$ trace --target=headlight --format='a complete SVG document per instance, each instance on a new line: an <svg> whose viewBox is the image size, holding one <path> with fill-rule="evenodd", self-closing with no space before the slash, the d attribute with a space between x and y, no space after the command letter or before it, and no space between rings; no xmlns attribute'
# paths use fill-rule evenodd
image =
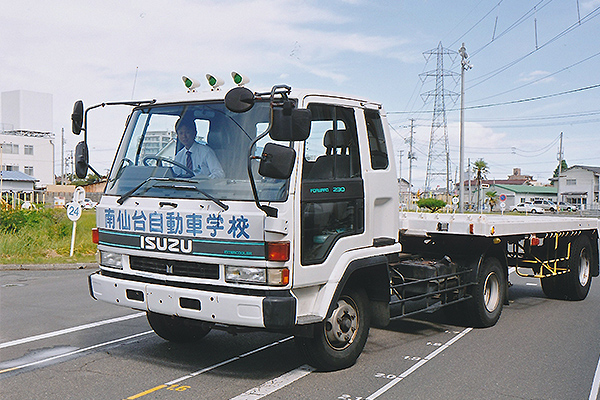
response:
<svg viewBox="0 0 600 400"><path fill-rule="evenodd" d="M266 283L266 269L262 268L250 267L225 266L225 280L228 282L237 282L262 284Z"/></svg>
<svg viewBox="0 0 600 400"><path fill-rule="evenodd" d="M123 254L103 251L100 251L100 265L104 266L118 269L123 270Z"/></svg>
<svg viewBox="0 0 600 400"><path fill-rule="evenodd" d="M269 269L254 267L225 266L225 278L226 282L237 283L264 284L272 286L286 286L289 282L289 268L269 268Z"/></svg>

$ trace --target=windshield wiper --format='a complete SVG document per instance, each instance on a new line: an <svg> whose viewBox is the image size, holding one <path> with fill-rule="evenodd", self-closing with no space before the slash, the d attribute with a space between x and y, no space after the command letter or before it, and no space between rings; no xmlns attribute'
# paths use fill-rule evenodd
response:
<svg viewBox="0 0 600 400"><path fill-rule="evenodd" d="M127 192L122 195L118 200L117 198L117 203L121 205L144 185L151 181L161 181L170 180L167 178L153 177L149 177L133 188ZM144 191L144 193L149 189L149 188Z"/></svg>
<svg viewBox="0 0 600 400"><path fill-rule="evenodd" d="M200 193L223 209L225 211L229 210L229 206L220 200L201 189L196 186L197 182L191 180L179 179L172 179L171 181L181 182L185 183L189 183L194 186L180 185L157 185L156 187L166 188L180 190L194 190Z"/></svg>
<svg viewBox="0 0 600 400"><path fill-rule="evenodd" d="M180 190L194 190L200 193L226 211L229 209L229 206L203 190L197 187L197 182L189 179L154 177L149 177L117 199L117 203L121 205L130 197L149 182L154 181L154 183L146 188L142 193L146 192L158 182L178 182L191 184L193 186L181 185L175 185L165 184L157 185L156 187Z"/></svg>

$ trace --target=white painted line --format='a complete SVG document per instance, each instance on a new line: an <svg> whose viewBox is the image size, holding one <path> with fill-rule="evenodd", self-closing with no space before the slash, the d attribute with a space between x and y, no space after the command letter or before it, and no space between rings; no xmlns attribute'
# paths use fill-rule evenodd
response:
<svg viewBox="0 0 600 400"><path fill-rule="evenodd" d="M259 386L251 389L229 400L257 400L274 392L300 379L314 371L315 369L307 365L303 365L285 374L266 382Z"/></svg>
<svg viewBox="0 0 600 400"><path fill-rule="evenodd" d="M32 362L9 368L2 370L0 370L0 374L28 367L66 357L91 350L117 343L140 337L154 332L152 330L144 332L122 338L109 341L73 351L39 360Z"/></svg>
<svg viewBox="0 0 600 400"><path fill-rule="evenodd" d="M217 368L261 351L283 343L292 339L293 339L293 335L285 338L239 355L202 369L176 379L143 392L127 397L127 399L137 399L145 395L181 382Z"/></svg>
<svg viewBox="0 0 600 400"><path fill-rule="evenodd" d="M288 337L253 350L247 352L229 359L189 374L166 383L165 384L169 386L175 384L209 371L219 367L225 365L266 349L277 345L285 342L289 340L293 339L293 336Z"/></svg>
<svg viewBox="0 0 600 400"><path fill-rule="evenodd" d="M97 327L108 324L125 321L131 319L140 317L146 315L142 311L141 313L131 314L126 316L114 318L78 326L61 330L15 340L3 343L0 343L0 349L22 344L35 341L49 338L74 332Z"/></svg>
<svg viewBox="0 0 600 400"><path fill-rule="evenodd" d="M467 328L458 334L443 345L418 362L400 375L394 379L389 382L378 390L364 400L371 400L375 399L390 389L402 380L417 370L450 346L460 339L473 330L473 328Z"/></svg>
<svg viewBox="0 0 600 400"><path fill-rule="evenodd" d="M597 367L595 373L589 398L588 400L597 400L598 398L599 393L600 389L600 359L599 359Z"/></svg>

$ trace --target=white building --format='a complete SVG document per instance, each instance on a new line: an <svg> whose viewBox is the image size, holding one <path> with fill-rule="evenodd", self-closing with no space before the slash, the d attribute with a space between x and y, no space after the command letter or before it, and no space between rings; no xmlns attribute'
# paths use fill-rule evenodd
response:
<svg viewBox="0 0 600 400"><path fill-rule="evenodd" d="M562 172L559 178L559 183L558 188L561 201L578 206L582 209L600 209L600 167L586 166L575 165Z"/></svg>
<svg viewBox="0 0 600 400"><path fill-rule="evenodd" d="M52 114L52 94L18 90L17 91L3 92L1 96L1 102L0 159L0 169L6 171L19 171L34 178L41 187L54 183L54 135L51 131L53 123Z"/></svg>

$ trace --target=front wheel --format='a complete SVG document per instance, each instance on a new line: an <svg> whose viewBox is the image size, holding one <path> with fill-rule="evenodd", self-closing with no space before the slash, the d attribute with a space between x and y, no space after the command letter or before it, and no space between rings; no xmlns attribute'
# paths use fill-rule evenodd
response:
<svg viewBox="0 0 600 400"><path fill-rule="evenodd" d="M338 370L352 366L360 355L366 343L370 326L369 301L365 291L361 288L346 288L336 303L336 307L329 318L315 326L314 338L296 337L295 341L300 350L307 358L310 364L319 370L326 371Z"/></svg>
<svg viewBox="0 0 600 400"><path fill-rule="evenodd" d="M167 341L182 343L186 343L198 341L208 334L212 328L209 325L203 322L191 319L155 313L148 310L147 315L147 319L150 325L156 334Z"/></svg>
<svg viewBox="0 0 600 400"><path fill-rule="evenodd" d="M487 257L481 265L476 284L470 288L470 293L472 298L469 302L471 319L474 326L479 327L486 327L493 326L499 320L505 300L507 284L500 261L493 257Z"/></svg>

